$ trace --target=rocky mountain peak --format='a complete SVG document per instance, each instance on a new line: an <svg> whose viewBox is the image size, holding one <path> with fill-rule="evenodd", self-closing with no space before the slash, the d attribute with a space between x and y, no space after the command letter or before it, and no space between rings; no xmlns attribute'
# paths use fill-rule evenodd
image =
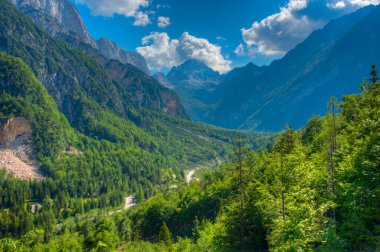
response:
<svg viewBox="0 0 380 252"><path fill-rule="evenodd" d="M215 71L202 62L197 60L192 59L185 61L181 66L173 67L167 76L168 80L176 86L183 87L191 89L207 89L211 88L219 83L221 77L219 73Z"/></svg>
<svg viewBox="0 0 380 252"><path fill-rule="evenodd" d="M125 64L131 64L135 66L144 72L148 74L150 74L150 72L146 62L143 56L140 54L136 52L130 52L125 50L117 45L116 43L105 37L102 37L96 41L97 47L102 54L108 58L117 60Z"/></svg>
<svg viewBox="0 0 380 252"><path fill-rule="evenodd" d="M58 36L64 34L68 34L78 38L80 41L90 45L94 48L99 49L102 54L109 59L115 59L125 64L128 63L133 65L148 74L150 72L143 56L135 52L129 52L119 47L118 45L107 38L102 38L96 41L91 37L75 5L68 0L11 0L12 3L22 12L28 16L40 27L54 36Z"/></svg>
<svg viewBox="0 0 380 252"><path fill-rule="evenodd" d="M89 34L77 9L69 0L10 0L15 5L25 14L32 18L34 22L45 30L54 35L61 34L74 34L79 37L80 40L96 48L96 44Z"/></svg>

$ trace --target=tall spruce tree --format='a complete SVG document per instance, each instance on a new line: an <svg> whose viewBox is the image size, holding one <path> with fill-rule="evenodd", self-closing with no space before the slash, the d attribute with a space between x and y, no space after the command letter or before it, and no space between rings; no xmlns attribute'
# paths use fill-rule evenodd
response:
<svg viewBox="0 0 380 252"><path fill-rule="evenodd" d="M274 151L278 153L280 157L280 170L281 192L281 201L282 217L285 222L286 210L285 196L286 190L286 181L285 174L284 159L287 154L291 153L295 146L295 138L293 129L289 126L286 126L286 130L284 131L278 136L274 146Z"/></svg>
<svg viewBox="0 0 380 252"><path fill-rule="evenodd" d="M335 202L335 171L334 156L336 151L337 145L336 147L337 125L337 115L339 108L338 102L337 98L333 97L332 96L328 104L328 108L330 120L329 125L330 125L329 136L328 160L328 177L329 191L330 191L333 202ZM336 211L334 206L333 211L333 218L335 222L336 220Z"/></svg>
<svg viewBox="0 0 380 252"><path fill-rule="evenodd" d="M370 76L371 74L370 82L373 84L377 83L379 80L377 73L377 69L375 64L373 64L371 68Z"/></svg>

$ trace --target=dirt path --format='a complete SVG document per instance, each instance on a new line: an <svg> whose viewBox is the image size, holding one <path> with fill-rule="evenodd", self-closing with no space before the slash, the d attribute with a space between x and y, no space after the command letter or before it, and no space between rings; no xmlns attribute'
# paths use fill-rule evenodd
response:
<svg viewBox="0 0 380 252"><path fill-rule="evenodd" d="M124 210L126 210L135 205L135 203L133 203L134 199L134 198L133 196L129 196L125 198L125 201Z"/></svg>
<svg viewBox="0 0 380 252"><path fill-rule="evenodd" d="M121 209L114 211L109 212L105 215L113 215L114 213L118 213L122 211L127 210L131 207L135 205L134 201L134 197L132 196L127 196L125 199L124 207Z"/></svg>

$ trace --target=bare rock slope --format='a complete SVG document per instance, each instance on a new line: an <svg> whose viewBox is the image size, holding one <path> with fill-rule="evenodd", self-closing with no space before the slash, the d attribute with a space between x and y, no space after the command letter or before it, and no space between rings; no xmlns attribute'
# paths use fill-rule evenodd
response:
<svg viewBox="0 0 380 252"><path fill-rule="evenodd" d="M20 117L14 117L8 119L0 128L0 168L4 168L15 176L21 179L43 179L43 178L38 169L37 163L33 157L33 145L31 136L32 132L29 122L25 119Z"/></svg>

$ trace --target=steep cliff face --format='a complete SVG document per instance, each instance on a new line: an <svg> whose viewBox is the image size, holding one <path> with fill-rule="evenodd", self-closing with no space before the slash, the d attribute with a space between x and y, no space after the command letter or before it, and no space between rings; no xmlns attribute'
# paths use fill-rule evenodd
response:
<svg viewBox="0 0 380 252"><path fill-rule="evenodd" d="M80 38L84 42L89 44L94 47L98 46L88 33L87 29L82 20L79 13L74 5L68 0L10 0L15 5L25 14L32 18L35 23L45 30L54 35L71 33L69 34L74 34Z"/></svg>
<svg viewBox="0 0 380 252"><path fill-rule="evenodd" d="M0 146L5 147L12 147L15 143L18 138L27 136L31 134L31 129L30 125L27 121L26 119L19 117L13 117L15 118L10 118L1 126L0 131Z"/></svg>
<svg viewBox="0 0 380 252"><path fill-rule="evenodd" d="M136 52L129 52L125 50L120 47L115 43L107 38L103 37L96 41L98 49L103 55L109 59L114 59L120 61L121 63L128 64L126 63L131 64L138 68L147 74L150 74L150 72L146 62L143 56L140 54Z"/></svg>
<svg viewBox="0 0 380 252"><path fill-rule="evenodd" d="M135 52L129 52L119 47L118 45L107 38L102 38L96 41L91 37L76 7L68 0L11 0L12 3L22 12L29 17L41 28L54 36L68 35L77 37L81 41L90 45L94 48L99 49L102 54L109 59L115 59L125 64L128 63L134 65L145 73L150 74L147 64L143 56Z"/></svg>

